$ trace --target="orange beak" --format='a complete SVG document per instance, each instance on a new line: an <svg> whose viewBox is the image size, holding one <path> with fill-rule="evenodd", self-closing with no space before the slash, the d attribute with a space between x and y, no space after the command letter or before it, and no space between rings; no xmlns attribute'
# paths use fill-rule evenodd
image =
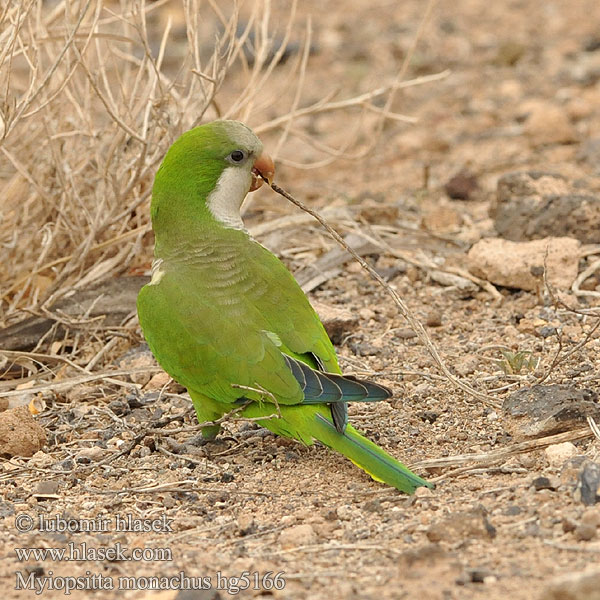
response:
<svg viewBox="0 0 600 600"><path fill-rule="evenodd" d="M270 156L264 152L255 160L252 172L252 183L249 191L255 191L260 187L265 178L268 182L270 186L274 177L275 169L274 162Z"/></svg>

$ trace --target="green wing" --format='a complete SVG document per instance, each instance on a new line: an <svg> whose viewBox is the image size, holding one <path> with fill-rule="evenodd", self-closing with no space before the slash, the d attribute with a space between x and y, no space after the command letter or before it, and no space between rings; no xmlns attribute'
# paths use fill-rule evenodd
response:
<svg viewBox="0 0 600 600"><path fill-rule="evenodd" d="M270 330L278 336L282 343L282 351L303 361L315 368L322 367L326 372L341 373L334 348L318 316L310 304L307 298L292 275L279 259L257 242L252 241L247 250L247 256L253 266L253 275L257 280L266 281L276 280L277 284L273 286L269 293L254 298L254 304L269 323ZM318 358L316 363L313 357Z"/></svg>
<svg viewBox="0 0 600 600"><path fill-rule="evenodd" d="M221 231L218 238L208 238L194 245L193 259L163 263L164 273L157 283L143 287L138 299L140 322L151 349L164 369L182 384L220 402L230 403L246 393L232 385L266 389L282 404L302 403L304 393L285 360L285 354L310 362L314 355L328 371L339 372L334 349L321 323L301 289L282 263L258 243L250 240L244 232L230 230L225 237Z"/></svg>

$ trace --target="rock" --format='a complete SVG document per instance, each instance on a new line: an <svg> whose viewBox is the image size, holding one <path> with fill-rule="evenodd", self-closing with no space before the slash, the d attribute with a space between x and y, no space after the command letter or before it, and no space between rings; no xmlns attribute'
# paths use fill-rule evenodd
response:
<svg viewBox="0 0 600 600"><path fill-rule="evenodd" d="M361 195L354 200L359 208L359 221L364 220L369 223L388 223L397 221L399 217L399 208L398 206L385 201L385 198L382 194L381 197L375 199L371 198L365 198Z"/></svg>
<svg viewBox="0 0 600 600"><path fill-rule="evenodd" d="M595 34L585 40L583 47L584 52L595 52L600 50L600 36Z"/></svg>
<svg viewBox="0 0 600 600"><path fill-rule="evenodd" d="M433 497L434 493L430 488L424 487L420 487L415 490L414 495L415 498L428 498Z"/></svg>
<svg viewBox="0 0 600 600"><path fill-rule="evenodd" d="M508 40L499 44L496 57L494 61L494 64L505 67L510 67L516 65L527 53L527 51L531 49L525 44L514 40Z"/></svg>
<svg viewBox="0 0 600 600"><path fill-rule="evenodd" d="M400 327L395 333L396 336L401 339L411 339L417 337L417 334L412 328L408 327Z"/></svg>
<svg viewBox="0 0 600 600"><path fill-rule="evenodd" d="M280 534L279 539L280 543L283 548L288 548L300 546L304 546L313 544L317 541L317 537L313 527L309 524L302 524L300 525L296 525L283 530Z"/></svg>
<svg viewBox="0 0 600 600"><path fill-rule="evenodd" d="M583 468L579 475L577 483L577 491L583 503L588 506L593 505L600 501L600 464L592 462L585 462Z"/></svg>
<svg viewBox="0 0 600 600"><path fill-rule="evenodd" d="M585 572L571 573L556 578L550 582L539 596L540 600L600 600L600 569L596 569Z"/></svg>
<svg viewBox="0 0 600 600"><path fill-rule="evenodd" d="M497 581L497 576L493 572L486 568L467 568L456 580L456 585L466 585L469 583L493 583Z"/></svg>
<svg viewBox="0 0 600 600"><path fill-rule="evenodd" d="M121 399L117 399L112 401L108 404L108 408L116 415L121 417L126 415L130 413L131 409L129 405L125 400Z"/></svg>
<svg viewBox="0 0 600 600"><path fill-rule="evenodd" d="M580 241L570 238L548 238L526 242L514 242L498 238L487 238L479 241L469 251L467 257L468 268L475 275L486 279L494 284L531 291L538 289L542 284L542 275L545 262L547 267L547 279L552 286L561 289L570 288L578 273Z"/></svg>
<svg viewBox="0 0 600 600"><path fill-rule="evenodd" d="M569 442L562 442L564 443L550 445L545 450L546 458L551 466L556 467L560 467L568 460L578 453L577 449L573 443Z"/></svg>
<svg viewBox="0 0 600 600"><path fill-rule="evenodd" d="M352 332L358 324L358 318L356 314L346 309L321 303L322 302L311 301L313 307L319 316L330 338L334 344L341 344L343 336Z"/></svg>
<svg viewBox="0 0 600 600"><path fill-rule="evenodd" d="M588 99L577 95L570 98L565 106L566 111L570 119L575 122L590 118L595 111L594 103ZM586 143L584 142L582 146Z"/></svg>
<svg viewBox="0 0 600 600"><path fill-rule="evenodd" d="M439 412L431 410L427 410L423 411L417 412L417 416L419 416L420 417L422 421L432 424L433 423L437 420L439 416Z"/></svg>
<svg viewBox="0 0 600 600"><path fill-rule="evenodd" d="M426 325L429 327L440 327L442 324L442 314L438 311L432 311L428 313L426 320Z"/></svg>
<svg viewBox="0 0 600 600"><path fill-rule="evenodd" d="M355 515L353 508L349 505L342 505L337 508L337 518L343 521L348 521L352 519Z"/></svg>
<svg viewBox="0 0 600 600"><path fill-rule="evenodd" d="M496 535L496 530L491 524L482 510L473 510L471 511L451 513L448 517L431 525L425 534L431 542L437 542L442 541L455 543L470 539L493 539Z"/></svg>
<svg viewBox="0 0 600 600"><path fill-rule="evenodd" d="M30 457L42 448L46 441L46 435L44 430L33 417L26 406L19 406L0 413L0 456L21 456Z"/></svg>
<svg viewBox="0 0 600 600"><path fill-rule="evenodd" d="M168 384L171 378L166 372L160 372L151 377L150 381L143 387L144 391L159 390Z"/></svg>
<svg viewBox="0 0 600 600"><path fill-rule="evenodd" d="M536 317L531 318L525 317L518 322L517 327L518 331L532 335L541 336L541 330L548 327L548 323L546 320Z"/></svg>
<svg viewBox="0 0 600 600"><path fill-rule="evenodd" d="M536 457L534 453L522 453L517 456L517 460L520 465L524 468L528 470L532 470L536 467L537 461Z"/></svg>
<svg viewBox="0 0 600 600"><path fill-rule="evenodd" d="M54 480L43 480L38 483L34 492L33 496L39 499L48 498L52 498L56 497L58 491L60 486L58 481Z"/></svg>
<svg viewBox="0 0 600 600"><path fill-rule="evenodd" d="M497 185L496 201L491 211L496 231L501 237L514 241L519 241L549 237L569 237L577 239L583 243L600 243L600 197L584 188L576 186L559 174L535 171L508 173L499 178Z"/></svg>
<svg viewBox="0 0 600 600"><path fill-rule="evenodd" d="M133 371L130 375L131 381L144 387L150 380L153 374L152 370L157 364L155 359L147 344L142 344L133 348L128 351L116 361L118 368ZM138 372L135 370L141 370Z"/></svg>
<svg viewBox="0 0 600 600"><path fill-rule="evenodd" d="M438 544L433 543L404 551L399 555L398 559L399 563L408 567L414 567L423 566L430 567L441 560L447 559L448 553Z"/></svg>
<svg viewBox="0 0 600 600"><path fill-rule="evenodd" d="M375 318L376 314L372 309L367 307L362 307L364 308L359 309L358 313L361 320L364 321L368 321L371 319Z"/></svg>
<svg viewBox="0 0 600 600"><path fill-rule="evenodd" d="M590 524L586 523L582 523L574 530L574 536L576 540L581 541L590 541L596 537L596 527Z"/></svg>
<svg viewBox="0 0 600 600"><path fill-rule="evenodd" d="M565 486L575 488L577 487L580 474L585 465L591 462L587 456L579 454L564 463L560 472L560 483Z"/></svg>
<svg viewBox="0 0 600 600"><path fill-rule="evenodd" d="M563 80L570 81L579 86L591 87L595 86L600 79L600 55L596 52L589 52L583 53L579 52L567 63L566 68L561 70L560 75Z"/></svg>
<svg viewBox="0 0 600 600"><path fill-rule="evenodd" d="M524 124L524 133L528 138L532 147L550 144L567 144L577 141L576 132L567 115L564 109L549 102L540 100L528 100L523 106L521 111L527 114Z"/></svg>
<svg viewBox="0 0 600 600"><path fill-rule="evenodd" d="M501 97L512 100L512 101L516 101L523 96L523 85L521 81L517 79L506 79L498 83L498 92Z"/></svg>
<svg viewBox="0 0 600 600"><path fill-rule="evenodd" d="M382 513L383 511L380 500L378 499L373 499L375 500L370 500L364 503L363 507L363 511L364 510L368 512L378 513Z"/></svg>
<svg viewBox="0 0 600 600"><path fill-rule="evenodd" d="M468 171L464 170L456 174L447 181L444 188L448 196L453 199L463 200L467 200L471 199L473 195L479 188L477 177Z"/></svg>
<svg viewBox="0 0 600 600"><path fill-rule="evenodd" d="M554 491L556 488L552 483L549 478L544 476L541 476L536 478L531 482L536 491L544 490L546 489Z"/></svg>
<svg viewBox="0 0 600 600"><path fill-rule="evenodd" d="M600 527L600 507L593 507L595 508L586 509L584 513L581 518L582 524L586 524L591 525L595 528Z"/></svg>
<svg viewBox="0 0 600 600"><path fill-rule="evenodd" d="M584 162L595 168L596 174L600 174L600 137L596 137L587 140L582 143L577 153L576 158L579 161Z"/></svg>
<svg viewBox="0 0 600 600"><path fill-rule="evenodd" d="M456 372L460 375L464 377L468 375L471 375L476 372L479 366L479 357L472 355L468 355L462 357L458 359L454 365Z"/></svg>
<svg viewBox="0 0 600 600"><path fill-rule="evenodd" d="M89 464L100 460L105 456L106 450L98 446L93 446L88 448L84 448L78 452L75 458L76 462L83 464Z"/></svg>
<svg viewBox="0 0 600 600"><path fill-rule="evenodd" d="M570 193L573 190L567 178L562 175L556 173L540 171L523 171L521 172L513 172L502 175L497 182L497 201L502 204L511 201L521 201L528 198L535 197L557 196Z"/></svg>
<svg viewBox="0 0 600 600"><path fill-rule="evenodd" d="M539 437L571 430L581 426L589 416L600 418L600 408L597 403L598 397L594 391L587 389L579 389L572 386L562 384L560 385L538 385L518 390L507 397L503 404L503 411L513 417L519 418L514 426L506 425L515 438L530 437Z"/></svg>

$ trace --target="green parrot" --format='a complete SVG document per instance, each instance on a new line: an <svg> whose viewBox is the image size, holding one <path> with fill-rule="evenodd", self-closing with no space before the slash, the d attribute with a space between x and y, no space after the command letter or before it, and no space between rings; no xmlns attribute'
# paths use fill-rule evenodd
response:
<svg viewBox="0 0 600 600"><path fill-rule="evenodd" d="M223 120L204 124L183 134L169 149L157 173L152 191L151 218L156 241L151 281L139 292L137 307L142 331L159 364L178 382L188 389L200 423L210 423L203 428L203 437L213 439L221 427L213 422L237 407L243 417L253 418L273 432L311 445L317 440L344 455L374 478L409 494L420 486L431 486L348 424L347 401L373 402L391 397L390 390L378 384L342 375L332 344L320 320L296 281L280 260L250 236L241 219L240 208L247 193L273 177L274 166L255 134L240 122Z"/></svg>

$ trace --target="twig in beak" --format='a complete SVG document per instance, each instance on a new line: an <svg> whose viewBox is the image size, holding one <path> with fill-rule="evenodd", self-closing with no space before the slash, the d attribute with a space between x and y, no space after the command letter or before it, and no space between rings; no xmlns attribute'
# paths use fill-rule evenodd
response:
<svg viewBox="0 0 600 600"><path fill-rule="evenodd" d="M380 284L392 298L403 316L428 350L442 372L454 386L494 408L498 408L500 404L498 400L487 394L477 391L467 383L459 379L451 373L425 329L395 290L383 279L381 275L350 247L339 233L318 213L305 205L276 184L271 182L261 174L262 179L267 182L273 190L312 216L324 227L334 240L350 254L372 278Z"/></svg>

